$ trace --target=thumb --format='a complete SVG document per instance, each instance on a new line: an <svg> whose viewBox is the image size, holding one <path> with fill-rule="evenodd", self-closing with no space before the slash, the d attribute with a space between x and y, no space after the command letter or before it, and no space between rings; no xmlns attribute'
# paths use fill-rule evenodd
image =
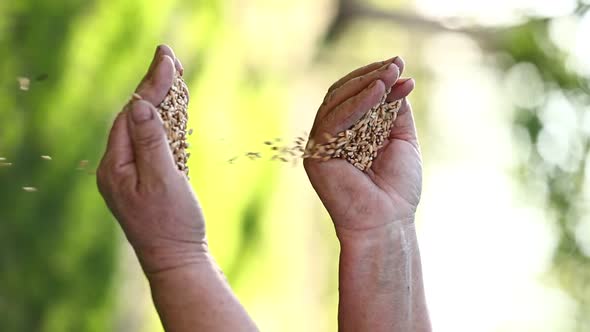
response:
<svg viewBox="0 0 590 332"><path fill-rule="evenodd" d="M131 103L129 107L128 125L134 152L135 161L140 182L149 182L152 180L161 180L175 173L176 169L174 163L165 132L163 123L152 104L143 100L138 100Z"/></svg>

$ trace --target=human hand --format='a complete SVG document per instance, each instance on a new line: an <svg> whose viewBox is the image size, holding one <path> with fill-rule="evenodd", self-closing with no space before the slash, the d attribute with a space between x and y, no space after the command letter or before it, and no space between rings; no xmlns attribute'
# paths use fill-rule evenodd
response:
<svg viewBox="0 0 590 332"><path fill-rule="evenodd" d="M143 99L132 101L117 115L111 130L107 147L97 172L97 182L99 190L111 211L118 221L137 255L147 275L197 262L207 257L207 249L204 219L198 201L185 175L177 169L170 151L162 121L153 106L161 103L172 85L175 71L183 73L182 66L169 47L163 45L158 47L148 71L136 90Z"/></svg>
<svg viewBox="0 0 590 332"><path fill-rule="evenodd" d="M343 159L333 159L326 161L314 159L304 159L304 167L313 186L333 220L339 238L357 235L399 222L412 222L420 199L422 178L422 166L420 152L411 107L406 98L413 89L415 82L411 79L398 79L404 67L403 59L397 57L383 62L379 62L357 69L336 82L329 90L317 114L310 136L316 142L321 142L325 132L333 137L357 122L369 109L377 104L388 89L392 89L386 100L390 101L404 99L388 141L384 145L368 171L364 173Z"/></svg>

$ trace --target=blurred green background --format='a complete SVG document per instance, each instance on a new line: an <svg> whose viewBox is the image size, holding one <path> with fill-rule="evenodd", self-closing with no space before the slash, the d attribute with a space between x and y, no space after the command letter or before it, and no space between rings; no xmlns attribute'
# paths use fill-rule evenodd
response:
<svg viewBox="0 0 590 332"><path fill-rule="evenodd" d="M0 208L0 331L161 331L141 269L97 191L93 172L103 151L110 123L146 70L157 44L169 44L183 63L191 94L190 123L192 129L191 181L204 208L212 251L242 301L263 331L334 331L336 326L338 248L329 219L308 182L301 166L271 162L262 141L278 138L289 141L309 130L318 105L332 82L358 66L400 54L407 61L406 75L417 79L417 88L412 97L426 165L424 191L417 221L430 311L436 331L590 331L590 228L587 167L590 145L589 81L590 69L590 1L510 0L487 1L393 0L199 0L144 1L136 0L22 0L0 2L0 159ZM253 161L243 156L247 152L261 152L264 158ZM37 187L35 192L24 191L23 187Z"/></svg>

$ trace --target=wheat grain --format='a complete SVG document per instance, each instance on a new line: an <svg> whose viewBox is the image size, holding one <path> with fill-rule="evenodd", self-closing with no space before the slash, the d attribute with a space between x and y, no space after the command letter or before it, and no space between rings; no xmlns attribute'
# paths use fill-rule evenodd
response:
<svg viewBox="0 0 590 332"><path fill-rule="evenodd" d="M17 82L18 80L20 90L24 91L28 91L30 86L30 79L26 77L17 77Z"/></svg>
<svg viewBox="0 0 590 332"><path fill-rule="evenodd" d="M185 151L190 146L187 142L187 136L192 134L193 130L191 129L187 131L188 115L187 111L189 100L188 88L180 75L176 73L173 84L163 101L158 105L157 110L164 124L168 140L177 168L188 176L189 170L187 165L189 154Z"/></svg>
<svg viewBox="0 0 590 332"><path fill-rule="evenodd" d="M378 104L370 109L359 121L348 129L333 136L327 133L323 133L324 142L320 144L316 144L312 139L309 140L303 153L303 158L307 158L318 159L324 161L337 158L344 159L362 171L368 170L371 166L379 151L388 139L392 128L397 117L397 114L402 104L401 100L388 103L386 100L389 93L389 90L382 98Z"/></svg>
<svg viewBox="0 0 590 332"><path fill-rule="evenodd" d="M84 170L87 166L89 163L89 161L87 160L81 160L78 165L78 170Z"/></svg>

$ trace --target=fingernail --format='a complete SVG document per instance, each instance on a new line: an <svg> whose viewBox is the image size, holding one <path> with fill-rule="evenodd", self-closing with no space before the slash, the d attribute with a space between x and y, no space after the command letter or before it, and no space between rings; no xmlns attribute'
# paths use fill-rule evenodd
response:
<svg viewBox="0 0 590 332"><path fill-rule="evenodd" d="M152 110L143 103L141 102L134 102L132 106L131 107L131 116L134 123L138 124L152 119L153 118L153 114Z"/></svg>
<svg viewBox="0 0 590 332"><path fill-rule="evenodd" d="M399 67L397 68L400 68L404 66L405 62L401 57L397 56L392 60L394 61L391 61Z"/></svg>
<svg viewBox="0 0 590 332"><path fill-rule="evenodd" d="M159 56L161 49L161 45L158 45L155 50L154 57L154 59L158 59L159 57Z"/></svg>

